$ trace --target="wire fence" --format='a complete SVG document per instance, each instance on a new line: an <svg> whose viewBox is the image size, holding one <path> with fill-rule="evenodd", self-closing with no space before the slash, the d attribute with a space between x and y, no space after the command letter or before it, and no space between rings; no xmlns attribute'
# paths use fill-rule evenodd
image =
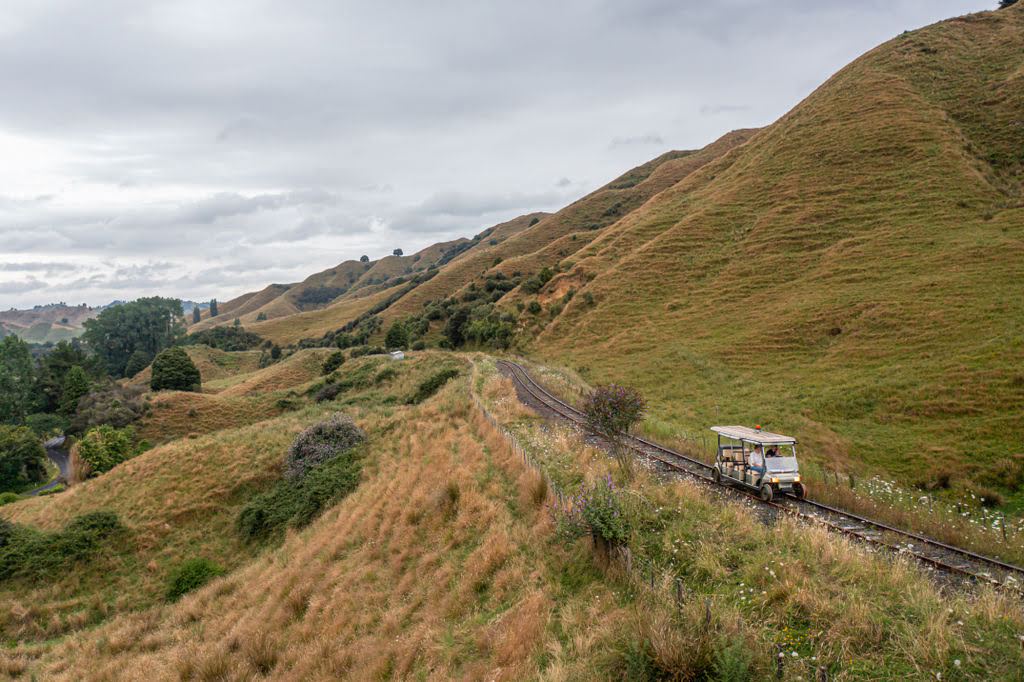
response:
<svg viewBox="0 0 1024 682"><path fill-rule="evenodd" d="M647 593L651 598L672 601L680 610L687 602L699 597L688 589L681 577L665 570L649 558L634 554L627 545L611 548L609 559L621 573L632 589ZM545 469L519 442L515 435L492 415L475 392L471 392L473 403L483 417L503 438L508 446L525 465L540 475L545 481L553 510L562 513L569 513L574 510L576 497L568 493L549 476ZM792 663L781 645L775 645L773 652L772 668L777 679L783 679L787 665L796 666L810 678L822 682L827 682L829 678L828 667L814 665L808 670L806 661ZM704 612L704 627L710 627L713 618L714 602L712 597L705 596L703 600ZM648 506L648 511L655 509L651 502L634 494L626 497L633 504Z"/></svg>

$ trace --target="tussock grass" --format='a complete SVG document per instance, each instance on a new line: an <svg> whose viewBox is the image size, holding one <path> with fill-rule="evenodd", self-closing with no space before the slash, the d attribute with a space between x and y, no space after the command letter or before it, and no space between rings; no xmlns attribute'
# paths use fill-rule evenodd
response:
<svg viewBox="0 0 1024 682"><path fill-rule="evenodd" d="M686 678L736 664L739 651L723 652L738 640L750 655L752 680L770 673L776 645L785 646L788 675L812 679L816 664L830 665L834 679L920 678L959 675L964 679L1014 679L1024 661L1018 637L1024 632L1024 619L1013 596L983 587L974 592L944 591L907 559L879 554L820 528L785 518L766 525L749 504L727 500L690 481L662 482L642 468L623 494L631 524L630 546L638 563L653 562L663 576L681 576L686 587L685 617L649 611L628 630L618 632L604 669L616 677L646 670L650 676L672 671ZM532 418L509 423L522 443L557 483L570 491L579 480L590 480L616 472L611 458L586 446L575 431L545 425ZM711 600L713 646L693 627L706 601ZM485 387L503 383L493 366L481 362L476 369ZM664 602L673 600L671 584L657 593ZM659 623L658 618L672 618L672 628Z"/></svg>
<svg viewBox="0 0 1024 682"><path fill-rule="evenodd" d="M598 674L591 661L630 616L593 572L586 553L568 552L552 542L550 520L544 507L519 502L532 496L531 479L501 436L469 405L466 378L447 383L434 398L392 414L380 410L364 413L361 424L370 436L365 461L366 480L351 495L304 530L289 536L279 550L263 555L172 605L123 615L98 628L34 653L31 671L48 678L139 679L144 677L316 679L401 677L525 679L557 670L577 679ZM567 592L557 577L567 572L584 576ZM14 650L8 657L24 657L23 650Z"/></svg>

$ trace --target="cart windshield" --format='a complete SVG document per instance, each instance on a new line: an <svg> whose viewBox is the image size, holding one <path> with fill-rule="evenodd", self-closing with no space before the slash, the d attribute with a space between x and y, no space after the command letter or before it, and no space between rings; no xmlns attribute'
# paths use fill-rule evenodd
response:
<svg viewBox="0 0 1024 682"><path fill-rule="evenodd" d="M789 472L794 472L798 470L797 460L796 457L787 457L777 456L775 457L765 457L765 464L767 471L776 473Z"/></svg>

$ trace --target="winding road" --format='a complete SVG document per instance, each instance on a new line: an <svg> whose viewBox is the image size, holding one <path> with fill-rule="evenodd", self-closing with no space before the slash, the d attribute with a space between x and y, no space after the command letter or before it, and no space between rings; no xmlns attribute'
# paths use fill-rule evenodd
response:
<svg viewBox="0 0 1024 682"><path fill-rule="evenodd" d="M62 483L66 482L69 474L70 461L69 460L69 453L63 447L66 441L66 436L59 436L46 441L44 445L48 457L58 466L60 473L56 478L42 486L24 494L28 496L34 496L51 489Z"/></svg>

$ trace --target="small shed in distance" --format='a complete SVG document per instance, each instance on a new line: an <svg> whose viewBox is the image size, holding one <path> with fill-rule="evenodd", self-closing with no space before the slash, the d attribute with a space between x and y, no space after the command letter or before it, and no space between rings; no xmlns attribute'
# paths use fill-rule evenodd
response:
<svg viewBox="0 0 1024 682"><path fill-rule="evenodd" d="M389 355L391 359L397 361L404 360L405 356L403 350L390 351Z"/></svg>

